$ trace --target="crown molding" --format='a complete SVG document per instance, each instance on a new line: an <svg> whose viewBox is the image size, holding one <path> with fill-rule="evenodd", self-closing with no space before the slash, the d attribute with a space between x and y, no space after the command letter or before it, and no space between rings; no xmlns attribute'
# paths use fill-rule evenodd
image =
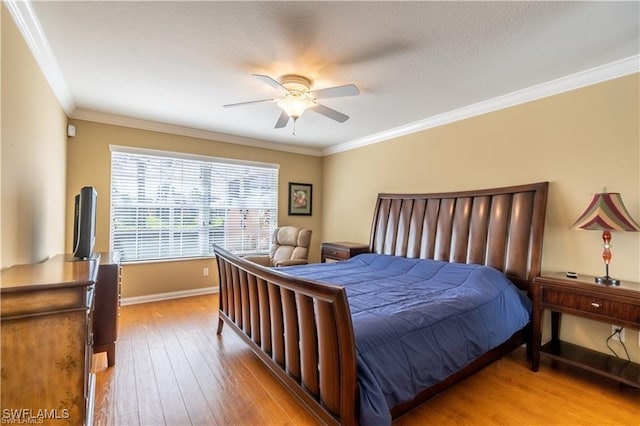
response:
<svg viewBox="0 0 640 426"><path fill-rule="evenodd" d="M339 153L421 131L518 105L609 80L640 72L640 54L590 69L494 98L447 112L368 136L329 147L322 151L323 156Z"/></svg>
<svg viewBox="0 0 640 426"><path fill-rule="evenodd" d="M70 92L58 63L53 54L47 39L33 10L30 1L26 0L3 0L12 16L15 23L21 33L53 92L67 115L70 115L75 109L75 105Z"/></svg>
<svg viewBox="0 0 640 426"><path fill-rule="evenodd" d="M322 152L320 149L308 148L292 145L282 144L244 137L186 127L139 119L111 114L95 111L79 109L69 116L73 119L89 121L138 129L158 132L202 139L233 144L280 151L313 156L322 156Z"/></svg>

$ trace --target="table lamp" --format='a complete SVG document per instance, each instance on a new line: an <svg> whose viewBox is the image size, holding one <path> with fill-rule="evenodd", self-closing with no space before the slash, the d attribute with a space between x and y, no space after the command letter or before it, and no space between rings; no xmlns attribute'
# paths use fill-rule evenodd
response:
<svg viewBox="0 0 640 426"><path fill-rule="evenodd" d="M612 256L610 248L611 235L610 231L640 231L640 226L631 217L624 205L619 193L609 193L605 192L594 194L588 206L572 226L571 228L587 230L603 230L602 237L604 250L602 255L605 265L605 276L595 278L596 283L616 286L620 284L619 280L609 276L609 266Z"/></svg>

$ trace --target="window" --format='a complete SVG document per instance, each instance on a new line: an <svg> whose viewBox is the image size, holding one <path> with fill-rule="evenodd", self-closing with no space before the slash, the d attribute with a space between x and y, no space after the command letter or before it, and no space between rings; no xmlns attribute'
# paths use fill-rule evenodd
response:
<svg viewBox="0 0 640 426"><path fill-rule="evenodd" d="M148 150L111 146L111 193L110 250L120 252L123 261L130 261L211 256L214 244L236 253L267 253L270 237L277 225L277 195L278 165L244 162L216 158Z"/></svg>

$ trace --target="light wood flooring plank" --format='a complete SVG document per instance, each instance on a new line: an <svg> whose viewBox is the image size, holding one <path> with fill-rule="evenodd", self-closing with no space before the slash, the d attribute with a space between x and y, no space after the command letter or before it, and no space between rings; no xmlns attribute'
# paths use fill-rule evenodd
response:
<svg viewBox="0 0 640 426"><path fill-rule="evenodd" d="M115 394L114 389L116 380L113 377L115 373L115 369L107 369L107 362L106 353L101 353L94 356L93 371L104 371L96 376L96 396L95 394L96 407L94 415L94 426L105 426L115 424Z"/></svg>
<svg viewBox="0 0 640 426"><path fill-rule="evenodd" d="M174 425L187 424L191 423L184 401L183 396L179 389L175 374L165 348L157 349L150 352L152 366L157 383L157 387L159 391L160 402L166 424Z"/></svg>
<svg viewBox="0 0 640 426"><path fill-rule="evenodd" d="M153 369L150 352L145 340L137 347L133 349L133 361L136 385L136 397L138 401L140 423L147 425L158 425L165 424L158 388L158 382Z"/></svg>
<svg viewBox="0 0 640 426"><path fill-rule="evenodd" d="M135 372L133 357L133 351L130 344L124 342L116 345L116 358L117 368L111 368L115 370L114 378L115 382L112 387L112 391L115 401L115 417L129 418L133 414L138 415L138 398L133 396L137 395Z"/></svg>

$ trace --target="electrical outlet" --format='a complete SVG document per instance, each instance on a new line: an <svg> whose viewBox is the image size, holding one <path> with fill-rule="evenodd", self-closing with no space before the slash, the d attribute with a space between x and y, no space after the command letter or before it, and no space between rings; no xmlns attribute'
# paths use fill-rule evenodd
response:
<svg viewBox="0 0 640 426"><path fill-rule="evenodd" d="M625 330L622 326L612 325L611 328L612 333L615 333L613 337L613 341L614 340L622 342L625 342ZM621 329L620 333L616 333L616 330L618 330Z"/></svg>
<svg viewBox="0 0 640 426"><path fill-rule="evenodd" d="M209 277L209 269L208 267L204 267L203 270L203 276L207 277L208 275Z"/></svg>

